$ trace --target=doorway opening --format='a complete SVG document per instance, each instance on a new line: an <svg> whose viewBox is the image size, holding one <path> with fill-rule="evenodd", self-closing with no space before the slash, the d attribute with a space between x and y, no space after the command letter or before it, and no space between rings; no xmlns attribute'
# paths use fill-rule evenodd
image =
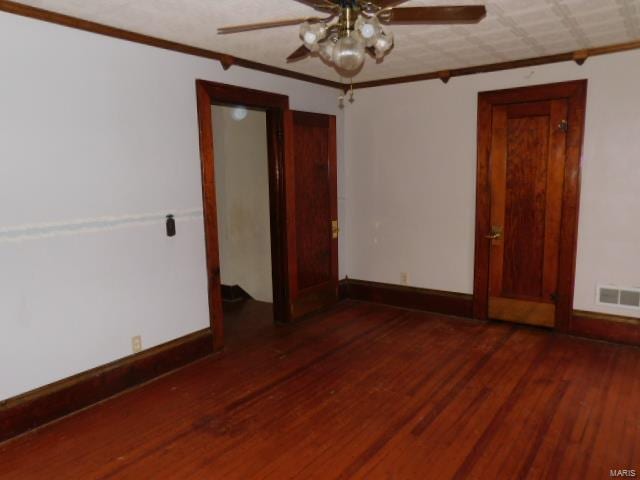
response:
<svg viewBox="0 0 640 480"><path fill-rule="evenodd" d="M231 211L229 224L219 226L216 186L220 181L216 173L216 155L225 153L216 152L215 142L224 144L225 120L215 119L216 113L211 106L228 107L221 113L245 119L255 110L259 123L266 124L269 220L273 311L272 319L278 322L292 322L330 307L338 301L338 249L336 116L290 110L287 96L205 81L199 79L196 83L201 160L210 322L216 351L224 346L224 316L222 296L222 268L227 282L230 265L221 265L220 251L230 247L221 244L219 232L229 233L230 224L238 220L238 214ZM266 248L264 217L260 228L245 227L245 234L261 230L261 252ZM245 202L249 192L241 187L240 199ZM259 198L264 202L264 183L261 183ZM267 270L268 264L261 261L262 269ZM269 291L264 280L262 291ZM229 277L229 283L235 283L234 277ZM228 194L222 202L229 202ZM264 145L264 138L257 143Z"/></svg>
<svg viewBox="0 0 640 480"><path fill-rule="evenodd" d="M288 109L288 97L239 87L198 80L196 84L200 141L210 317L215 349L220 350L224 345L224 318L223 287L227 297L231 298L242 290L262 303L252 303L250 308L263 317L271 312L273 320L279 322L287 321L287 272L284 176L284 146L283 123L285 113ZM233 317L234 312L232 308L227 313Z"/></svg>
<svg viewBox="0 0 640 480"><path fill-rule="evenodd" d="M213 128L214 158L221 292L227 335L236 338L243 334L234 330L247 328L240 319L250 312L252 317L259 317L263 323L265 318L273 316L273 285L270 228L267 110L237 105L216 104L211 107Z"/></svg>

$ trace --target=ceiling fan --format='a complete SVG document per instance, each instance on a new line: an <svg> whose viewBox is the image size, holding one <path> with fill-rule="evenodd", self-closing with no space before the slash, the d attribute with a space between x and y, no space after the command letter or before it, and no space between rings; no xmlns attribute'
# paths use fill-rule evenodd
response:
<svg viewBox="0 0 640 480"><path fill-rule="evenodd" d="M228 34L300 24L300 34L303 44L287 58L288 62L300 60L316 52L324 61L334 66L342 73L352 76L360 70L367 53L380 62L392 48L394 43L393 33L382 27L391 24L443 24L476 23L486 16L486 8L482 5L409 7L398 7L409 0L295 0L310 6L319 11L326 14L322 17L300 18L272 21L226 27L218 29L218 34Z"/></svg>

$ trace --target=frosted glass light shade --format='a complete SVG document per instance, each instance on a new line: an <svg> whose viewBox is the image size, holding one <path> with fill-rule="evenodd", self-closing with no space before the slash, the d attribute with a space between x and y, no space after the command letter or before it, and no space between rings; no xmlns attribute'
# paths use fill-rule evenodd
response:
<svg viewBox="0 0 640 480"><path fill-rule="evenodd" d="M376 58L382 59L385 55L393 46L394 40L393 33L389 32L380 32L382 33L378 36L374 45L375 50Z"/></svg>
<svg viewBox="0 0 640 480"><path fill-rule="evenodd" d="M333 54L335 46L335 42L328 40L319 45L319 54L321 58L328 62L333 62Z"/></svg>
<svg viewBox="0 0 640 480"><path fill-rule="evenodd" d="M364 63L365 53L365 43L359 34L353 31L351 34L338 40L333 50L333 62L335 66L346 71L355 71Z"/></svg>
<svg viewBox="0 0 640 480"><path fill-rule="evenodd" d="M365 43L369 47L374 46L378 37L382 32L382 28L378 19L375 17L368 18L362 15L358 17L358 18L355 24L355 29L359 32Z"/></svg>
<svg viewBox="0 0 640 480"><path fill-rule="evenodd" d="M314 23L304 22L300 28L300 37L305 45L310 51L315 52L319 50L319 42L325 38L327 33L327 29L325 23Z"/></svg>

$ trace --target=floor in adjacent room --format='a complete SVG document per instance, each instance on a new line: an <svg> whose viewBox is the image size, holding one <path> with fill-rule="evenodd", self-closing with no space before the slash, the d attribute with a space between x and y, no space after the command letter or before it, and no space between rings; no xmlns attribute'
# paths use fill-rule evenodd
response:
<svg viewBox="0 0 640 480"><path fill-rule="evenodd" d="M141 387L0 446L0 479L88 479L97 478L168 479L278 479L291 478L442 479L609 478L609 469L640 468L640 349L591 341L515 325L465 320L348 301L325 313L293 326L273 326L270 305L249 303L227 316L227 351L221 356L207 358Z"/></svg>

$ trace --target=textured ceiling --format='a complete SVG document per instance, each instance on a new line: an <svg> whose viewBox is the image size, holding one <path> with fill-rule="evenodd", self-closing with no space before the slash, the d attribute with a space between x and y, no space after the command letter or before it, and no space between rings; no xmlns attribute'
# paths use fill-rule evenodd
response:
<svg viewBox="0 0 640 480"><path fill-rule="evenodd" d="M487 5L488 16L476 25L446 26L442 25L420 26L401 25L389 27L395 34L395 47L380 65L369 59L355 80L363 81L521 59L632 41L640 39L640 0L441 0L437 1L411 0L405 6L480 4ZM227 35L217 35L216 29L221 26L275 19L316 15L314 10L293 0L25 0L21 3L161 38L216 51L332 80L342 80L336 72L316 58L310 58L288 65L284 58L300 45L297 26Z"/></svg>

